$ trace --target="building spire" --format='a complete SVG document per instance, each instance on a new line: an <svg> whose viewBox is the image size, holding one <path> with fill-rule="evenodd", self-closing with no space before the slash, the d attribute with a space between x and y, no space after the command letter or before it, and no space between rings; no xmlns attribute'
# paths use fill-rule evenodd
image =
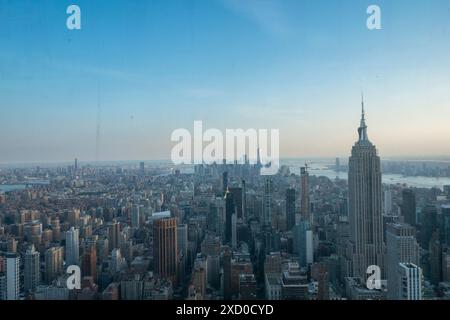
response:
<svg viewBox="0 0 450 320"><path fill-rule="evenodd" d="M361 144L370 143L368 137L367 130L367 126L365 122L365 115L364 96L362 92L361 95L361 116L360 127L358 128L359 140L359 144Z"/></svg>

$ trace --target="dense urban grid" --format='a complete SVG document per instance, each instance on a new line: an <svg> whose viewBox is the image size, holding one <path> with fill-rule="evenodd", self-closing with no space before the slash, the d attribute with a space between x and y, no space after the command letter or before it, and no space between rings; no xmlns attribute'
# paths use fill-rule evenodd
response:
<svg viewBox="0 0 450 320"><path fill-rule="evenodd" d="M0 300L34 299L39 300L156 300L179 299L193 300L240 299L298 300L383 299L407 300L446 299L450 297L450 188L414 188L401 184L382 183L382 169L411 175L448 176L450 168L438 164L427 166L390 161L381 163L375 145L369 141L363 108L357 143L353 146L348 164L341 164L338 158L332 169L338 174L342 170L348 171L348 179L333 179L313 175L306 164L296 172L283 165L275 176L260 176L261 160L252 165L246 156L244 162L196 165L192 172L163 163L117 164L79 164L77 160L70 166L4 168L0 170L0 184L17 187L0 193ZM71 289L67 285L67 268L74 265L81 267L81 288ZM367 287L370 266L378 266L382 272L374 288Z"/></svg>

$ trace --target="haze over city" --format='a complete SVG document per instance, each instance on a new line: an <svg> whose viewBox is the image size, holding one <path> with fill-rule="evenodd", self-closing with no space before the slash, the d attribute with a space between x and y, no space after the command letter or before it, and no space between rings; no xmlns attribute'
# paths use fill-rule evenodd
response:
<svg viewBox="0 0 450 320"><path fill-rule="evenodd" d="M194 120L201 120L209 128L273 128L280 129L280 157L324 157L347 156L356 137L355 127L359 120L360 91L364 91L371 138L380 146L381 157L430 157L450 155L449 126L450 43L448 39L450 11L446 1L434 0L431 7L428 1L377 1L382 9L382 30L370 31L366 27L368 1L238 1L234 0L192 1L78 1L82 11L82 30L72 31L65 29L65 1L21 1L11 5L2 0L0 15L0 88L2 116L0 120L0 163L72 161L75 156L86 161L109 160L169 159L172 145L169 134L178 127L192 130Z"/></svg>

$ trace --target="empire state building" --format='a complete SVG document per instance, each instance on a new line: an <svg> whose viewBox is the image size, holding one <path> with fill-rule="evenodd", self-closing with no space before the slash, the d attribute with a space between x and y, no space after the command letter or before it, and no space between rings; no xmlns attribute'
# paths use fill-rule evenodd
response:
<svg viewBox="0 0 450 320"><path fill-rule="evenodd" d="M364 280L367 279L367 267L374 265L379 266L384 274L384 247L382 223L382 185L380 161L376 148L369 140L367 132L367 126L365 121L364 102L362 100L362 113L360 125L358 129L359 138L353 147L351 156L349 160L348 182L349 192L348 196L350 232L349 251L350 259L349 270L350 276L360 278Z"/></svg>

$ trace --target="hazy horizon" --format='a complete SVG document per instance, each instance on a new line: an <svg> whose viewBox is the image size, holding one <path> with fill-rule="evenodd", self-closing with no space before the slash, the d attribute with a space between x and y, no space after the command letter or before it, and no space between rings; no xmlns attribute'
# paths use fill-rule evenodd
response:
<svg viewBox="0 0 450 320"><path fill-rule="evenodd" d="M174 0L156 1L119 0L112 2L76 1L81 8L82 30L68 30L65 26L67 3L48 0L15 2L0 0L3 10L0 14L0 36L3 42L0 57L0 107L4 116L0 117L0 163L47 162L71 161L75 158L93 160L169 159L172 146L171 133L178 128L192 129L194 120L203 120L205 128L232 129L280 129L280 153L282 157L348 157L357 136L360 114L360 92L364 90L369 138L377 147L382 157L432 157L450 154L450 74L449 9L447 1L377 1L382 13L382 30L368 30L366 9L372 3L365 0L347 2L326 0L308 1L265 1L212 0L207 2Z"/></svg>

